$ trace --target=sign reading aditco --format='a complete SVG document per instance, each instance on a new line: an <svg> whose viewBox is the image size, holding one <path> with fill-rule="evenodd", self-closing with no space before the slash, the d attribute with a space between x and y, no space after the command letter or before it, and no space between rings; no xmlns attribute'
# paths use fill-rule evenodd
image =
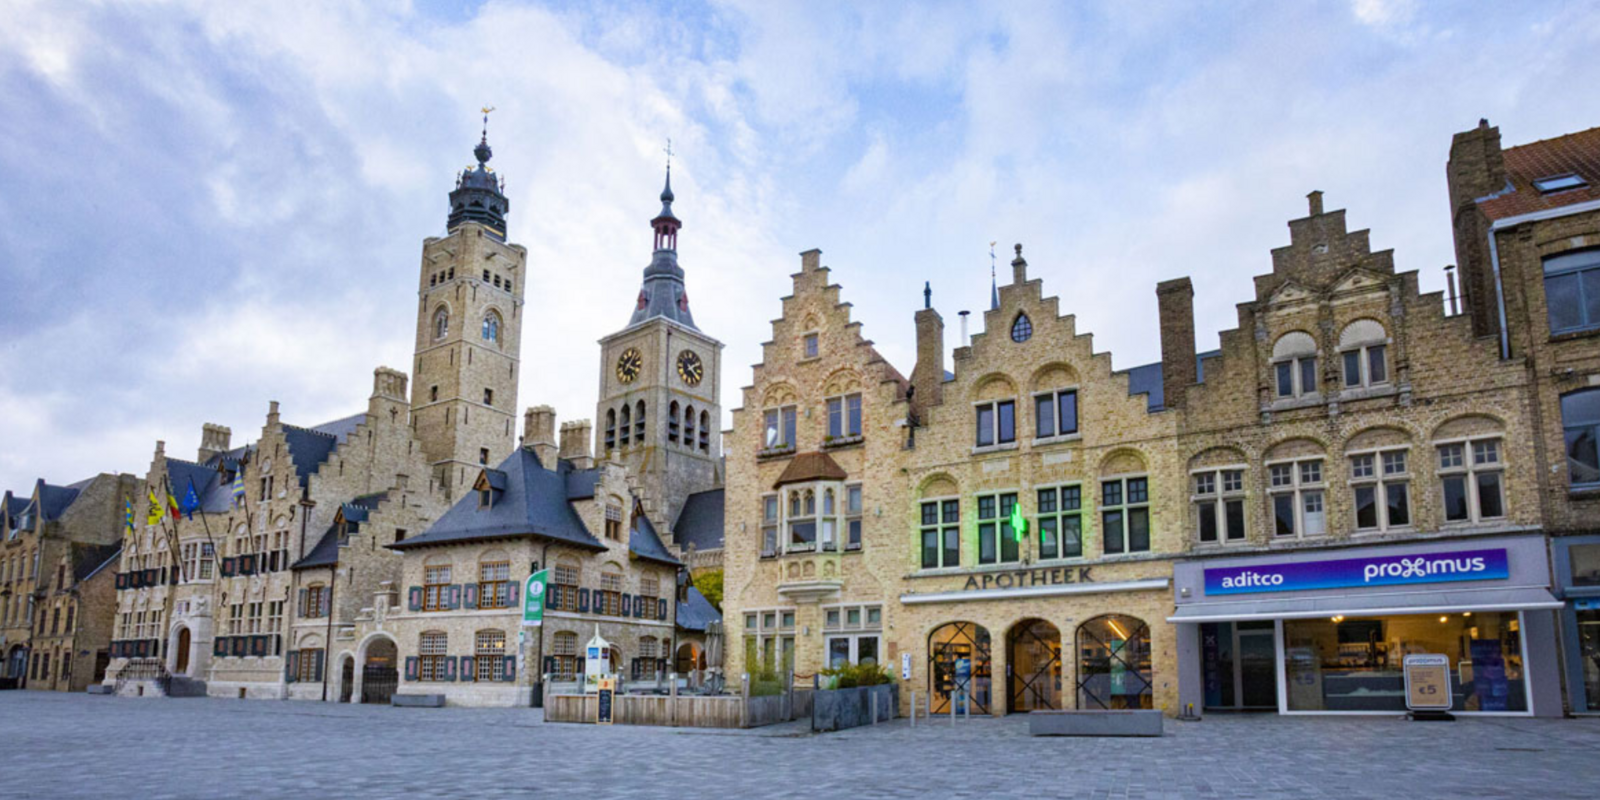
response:
<svg viewBox="0 0 1600 800"><path fill-rule="evenodd" d="M1204 571L1205 594L1209 596L1234 594L1403 585L1431 583L1505 579L1509 577L1508 557L1505 548L1328 560L1304 561L1239 567L1209 568Z"/></svg>
<svg viewBox="0 0 1600 800"><path fill-rule="evenodd" d="M540 570L529 576L524 588L524 594L525 600L522 625L527 626L538 626L542 624L542 618L545 605L544 597L548 576L548 570Z"/></svg>

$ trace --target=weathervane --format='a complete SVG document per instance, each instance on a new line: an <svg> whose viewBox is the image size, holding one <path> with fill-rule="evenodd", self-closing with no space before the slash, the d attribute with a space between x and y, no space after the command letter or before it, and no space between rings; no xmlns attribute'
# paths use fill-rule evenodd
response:
<svg viewBox="0 0 1600 800"><path fill-rule="evenodd" d="M996 241L991 241L989 254L991 259L991 276L993 280L996 276L995 267L996 259L996 255L994 251L994 248L997 243Z"/></svg>
<svg viewBox="0 0 1600 800"><path fill-rule="evenodd" d="M673 154L670 136L666 141L667 143L664 149L666 156L666 168L668 172L670 172L671 160Z"/></svg>
<svg viewBox="0 0 1600 800"><path fill-rule="evenodd" d="M490 113L496 110L494 106L486 106L481 109L483 116L483 136L486 141L486 135L488 116Z"/></svg>

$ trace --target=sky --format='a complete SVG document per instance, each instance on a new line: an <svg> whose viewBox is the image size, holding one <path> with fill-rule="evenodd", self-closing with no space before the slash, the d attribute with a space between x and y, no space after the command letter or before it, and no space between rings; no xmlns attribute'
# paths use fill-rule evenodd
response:
<svg viewBox="0 0 1600 800"><path fill-rule="evenodd" d="M958 311L986 308L992 240L1005 281L1012 243L1022 243L1034 276L1121 369L1159 360L1155 283L1191 275L1200 349L1237 324L1237 311L1314 189L1433 291L1454 259L1444 172L1451 135L1489 118L1510 146L1600 126L1600 7L1578 2L1220 2L996 3L708 2L273 2L0 0L0 196L0 492L148 468L157 439L179 457L193 457L204 422L231 426L235 445L258 438L270 400L281 401L284 421L308 426L364 411L376 366L410 367L422 239L444 234L447 195L480 135L480 106L495 106L488 135L510 199L509 239L529 249L519 406L553 404L561 421L594 416L600 337L626 325L646 265L669 136L681 257L697 324L724 343L723 422L739 400L804 250L820 248L866 336L906 375L914 363L913 317L927 280L955 348Z"/></svg>

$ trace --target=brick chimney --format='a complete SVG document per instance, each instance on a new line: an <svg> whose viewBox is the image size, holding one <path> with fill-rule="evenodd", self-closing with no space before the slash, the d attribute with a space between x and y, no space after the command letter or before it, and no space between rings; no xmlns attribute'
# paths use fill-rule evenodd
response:
<svg viewBox="0 0 1600 800"><path fill-rule="evenodd" d="M942 404L942 386L944 374L944 325L941 315L931 307L931 288L925 285L924 293L925 307L917 312L914 317L916 333L916 362L911 375L911 383L915 390L913 400L916 408L920 409Z"/></svg>
<svg viewBox="0 0 1600 800"><path fill-rule="evenodd" d="M594 461L590 451L590 439L592 432L592 424L590 420L584 419L562 423L560 429L559 458L570 461L575 468L583 470L592 468Z"/></svg>
<svg viewBox="0 0 1600 800"><path fill-rule="evenodd" d="M534 451L544 469L556 469L559 452L556 437L556 418L555 411L551 406L542 405L527 409L525 413L525 422L523 446Z"/></svg>
<svg viewBox="0 0 1600 800"><path fill-rule="evenodd" d="M198 453L197 461L202 464L230 449L231 430L227 427L212 423L205 423L202 427L202 438Z"/></svg>
<svg viewBox="0 0 1600 800"><path fill-rule="evenodd" d="M1188 277L1159 282L1157 289L1162 361L1164 404L1167 408L1182 408L1186 387L1197 382L1197 372L1192 283Z"/></svg>
<svg viewBox="0 0 1600 800"><path fill-rule="evenodd" d="M821 250L814 248L801 253L802 263L802 272L809 272L814 271L820 268L820 262Z"/></svg>
<svg viewBox="0 0 1600 800"><path fill-rule="evenodd" d="M1447 178L1457 264L1459 268L1459 290L1465 311L1469 316L1474 334L1482 336L1499 333L1499 322L1492 264L1487 250L1488 220L1476 208L1475 200L1506 190L1507 182L1498 128L1490 126L1487 120L1480 120L1478 127L1454 135L1447 164Z"/></svg>

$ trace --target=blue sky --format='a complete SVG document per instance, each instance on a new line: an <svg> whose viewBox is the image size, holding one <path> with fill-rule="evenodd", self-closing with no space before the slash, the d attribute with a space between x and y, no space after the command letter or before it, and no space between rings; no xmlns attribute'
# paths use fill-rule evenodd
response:
<svg viewBox="0 0 1600 800"><path fill-rule="evenodd" d="M726 343L724 408L735 407L803 250L820 247L868 336L906 373L913 363L911 317L929 280L955 347L957 310L982 311L988 294L988 242L1024 243L1031 271L1123 369L1157 359L1154 283L1191 274L1202 349L1236 322L1235 310L1315 188L1432 290L1453 258L1443 168L1451 135L1489 117L1509 146L1600 125L1600 11L1588 3L1428 3L1382 0L1329 3L588 3L88 3L12 0L0 46L0 370L0 490L146 468L157 438L179 455L193 454L203 421L232 426L237 443L257 437L269 400L281 400L285 420L310 425L363 409L376 365L409 365L421 239L442 233L446 195L478 135L478 106L495 105L490 136L512 203L510 237L530 249L521 405L554 404L562 420L593 416L599 337L625 324L649 250L666 136L674 140L681 254L698 323Z"/></svg>

